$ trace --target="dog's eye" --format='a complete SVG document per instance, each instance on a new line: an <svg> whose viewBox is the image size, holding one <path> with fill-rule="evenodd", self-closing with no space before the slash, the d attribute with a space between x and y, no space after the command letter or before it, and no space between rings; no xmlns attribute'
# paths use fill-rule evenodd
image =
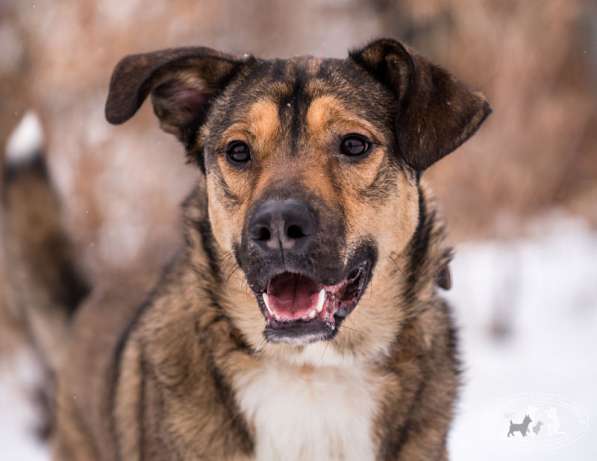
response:
<svg viewBox="0 0 597 461"><path fill-rule="evenodd" d="M344 137L341 142L340 147L341 153L347 156L352 157L359 157L364 155L369 152L371 147L371 143L368 139L361 135L357 134L349 134Z"/></svg>
<svg viewBox="0 0 597 461"><path fill-rule="evenodd" d="M226 151L226 156L229 162L235 165L242 165L248 162L251 158L250 150L248 145L244 142L240 141L233 141L228 144Z"/></svg>

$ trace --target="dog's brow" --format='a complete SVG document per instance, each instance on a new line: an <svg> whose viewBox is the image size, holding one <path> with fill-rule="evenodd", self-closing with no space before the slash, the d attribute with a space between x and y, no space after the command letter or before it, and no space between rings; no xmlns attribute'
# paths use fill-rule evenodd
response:
<svg viewBox="0 0 597 461"><path fill-rule="evenodd" d="M252 142L266 142L272 140L276 136L280 129L280 123L278 107L272 100L264 99L256 102L251 105L243 118L230 126L225 130L222 136L223 140L238 135L250 137Z"/></svg>
<svg viewBox="0 0 597 461"><path fill-rule="evenodd" d="M269 139L273 138L280 128L280 122L278 112L278 107L272 100L261 100L263 101L258 101L252 105L248 112L248 122L251 130L258 139Z"/></svg>
<svg viewBox="0 0 597 461"><path fill-rule="evenodd" d="M309 130L313 133L325 131L332 124L339 123L353 128L360 127L364 129L379 142L384 139L383 134L370 122L345 108L345 107L339 99L330 95L326 95L315 98L307 110L306 120Z"/></svg>

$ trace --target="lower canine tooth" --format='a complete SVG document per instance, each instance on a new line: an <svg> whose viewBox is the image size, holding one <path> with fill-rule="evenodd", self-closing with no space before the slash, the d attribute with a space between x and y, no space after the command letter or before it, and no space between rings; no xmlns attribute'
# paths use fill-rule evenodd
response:
<svg viewBox="0 0 597 461"><path fill-rule="evenodd" d="M267 309L270 314L274 315L273 311L272 310L269 305L268 300L268 295L265 293L263 293L262 297L264 302Z"/></svg>
<svg viewBox="0 0 597 461"><path fill-rule="evenodd" d="M323 310L324 302L325 304L326 294L325 289L321 289L318 296L318 300L316 308L317 312L321 312Z"/></svg>

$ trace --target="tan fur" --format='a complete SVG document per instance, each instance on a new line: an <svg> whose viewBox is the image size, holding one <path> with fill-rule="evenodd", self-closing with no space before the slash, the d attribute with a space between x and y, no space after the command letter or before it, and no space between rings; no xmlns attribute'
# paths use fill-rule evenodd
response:
<svg viewBox="0 0 597 461"><path fill-rule="evenodd" d="M329 130L340 131L348 133L361 131L375 140L380 141L384 140L385 136L376 129L375 126L365 119L347 108L334 96L327 95L317 97L311 102L307 111L306 122L312 136L317 139L328 138L330 133ZM316 94L315 90L311 90L313 94Z"/></svg>

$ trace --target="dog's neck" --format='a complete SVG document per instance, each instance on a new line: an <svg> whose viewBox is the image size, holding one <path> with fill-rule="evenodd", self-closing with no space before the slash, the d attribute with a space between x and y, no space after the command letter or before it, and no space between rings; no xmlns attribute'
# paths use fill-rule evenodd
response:
<svg viewBox="0 0 597 461"><path fill-rule="evenodd" d="M226 313L226 304L242 305L244 309L235 309L236 317L230 316L236 339L244 342L248 351L263 353L276 359L282 359L298 366L351 366L360 358L378 358L382 360L388 354L396 338L391 338L382 348L377 345L362 346L361 351L351 343L342 344L341 338L337 337L335 346L330 348L328 344L316 344L304 347L285 345L268 345L262 335L263 324L254 295L248 287L242 271L237 267L235 258L221 249L213 235L208 216L206 198L203 190L196 189L184 203L185 235L189 260L203 288L205 299L210 299L210 309L219 309ZM389 258L384 269L393 279L394 292L392 298L393 308L401 311L401 323L405 325L417 318L435 295L438 285L443 285L452 253L450 248L445 245L445 229L438 215L432 195L425 185L420 185L419 220L416 230L405 249L399 254ZM244 312L246 316L237 313Z"/></svg>

